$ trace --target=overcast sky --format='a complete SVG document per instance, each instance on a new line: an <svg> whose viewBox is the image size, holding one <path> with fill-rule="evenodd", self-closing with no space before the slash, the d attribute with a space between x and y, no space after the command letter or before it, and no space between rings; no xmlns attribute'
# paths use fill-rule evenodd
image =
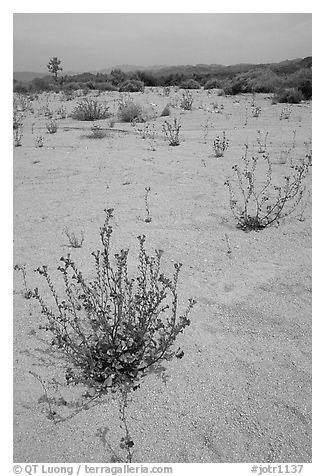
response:
<svg viewBox="0 0 325 476"><path fill-rule="evenodd" d="M93 71L121 64L127 64L139 66L214 63L227 65L238 63L261 63L274 62L308 56L312 54L312 14L293 13L283 14L253 13L235 14L214 13L190 14L154 14L72 13L57 14L53 13L15 13L14 18L14 71L47 72L46 65L51 57L56 56L61 60L64 71Z"/></svg>

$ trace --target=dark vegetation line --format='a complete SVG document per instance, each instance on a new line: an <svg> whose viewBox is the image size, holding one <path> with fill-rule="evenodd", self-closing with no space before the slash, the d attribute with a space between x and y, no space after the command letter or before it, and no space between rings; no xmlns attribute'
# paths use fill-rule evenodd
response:
<svg viewBox="0 0 325 476"><path fill-rule="evenodd" d="M312 57L296 60L290 60L279 63L252 65L246 64L229 66L209 65L185 66L177 66L155 70L141 70L127 73L115 68L109 73L83 73L74 75L46 76L27 82L18 81L14 79L14 92L30 94L46 91L54 91L95 90L129 92L143 91L145 86L150 87L163 86L161 87L176 86L186 89L222 89L226 95L234 95L244 93L275 93L279 102L297 103L303 100L309 100L312 96Z"/></svg>

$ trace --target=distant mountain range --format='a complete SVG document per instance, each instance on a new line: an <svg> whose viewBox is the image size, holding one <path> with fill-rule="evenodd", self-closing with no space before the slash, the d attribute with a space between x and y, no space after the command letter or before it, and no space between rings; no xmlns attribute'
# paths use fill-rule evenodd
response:
<svg viewBox="0 0 325 476"><path fill-rule="evenodd" d="M267 63L259 64L245 63L226 66L218 64L208 64L186 65L168 66L158 65L147 67L131 65L116 65L116 66L89 72L93 74L99 73L104 74L108 74L114 69L119 69L125 72L140 71L146 71L158 75L166 76L170 74L184 74L189 75L202 73L215 74L219 76L225 76L245 72L257 68L268 68L277 73L284 74L289 74L300 68L312 68L312 57L285 60L277 63ZM33 81L33 79L47 76L49 72L30 72L13 72L13 78L18 81L25 82ZM68 72L64 71L62 74L72 76L81 72Z"/></svg>

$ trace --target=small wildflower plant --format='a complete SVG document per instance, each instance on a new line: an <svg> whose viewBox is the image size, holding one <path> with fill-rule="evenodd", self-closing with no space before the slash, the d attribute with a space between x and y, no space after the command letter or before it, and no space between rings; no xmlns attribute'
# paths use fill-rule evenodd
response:
<svg viewBox="0 0 325 476"><path fill-rule="evenodd" d="M93 121L98 120L110 118L111 114L108 107L107 107L97 101L93 99L88 98L84 98L79 102L73 110L71 114L71 118L81 121Z"/></svg>
<svg viewBox="0 0 325 476"><path fill-rule="evenodd" d="M180 138L179 136L181 125L177 118L174 118L173 122L171 124L169 121L165 121L163 125L163 131L167 140L169 141L169 145L172 146L176 146L180 145Z"/></svg>
<svg viewBox="0 0 325 476"><path fill-rule="evenodd" d="M23 281L24 290L23 295L25 298L26 299L30 299L32 295L32 292L27 285L26 270L26 264L15 264L14 269L16 271L21 273Z"/></svg>
<svg viewBox="0 0 325 476"><path fill-rule="evenodd" d="M267 131L264 135L259 129L257 132L257 136L258 152L259 154L263 154L266 152L267 148L267 143L268 133Z"/></svg>
<svg viewBox="0 0 325 476"><path fill-rule="evenodd" d="M177 289L181 263L175 263L173 277L167 277L161 270L162 250L156 250L154 255L150 257L145 248L145 236L138 236L139 248L137 274L131 278L128 269L128 250L122 250L114 255L114 261L112 260L110 246L112 230L110 222L113 217L113 209L107 209L104 223L100 230L102 249L92 253L95 263L95 276L93 280L87 281L84 276L70 256L60 258L61 264L58 268L63 278L65 297L60 299L46 265L36 270L47 282L54 304L54 309L39 292L36 287L30 296L36 299L46 320L40 327L51 335L50 343L60 354L65 362L65 377L67 385L81 385L87 388L86 397L92 401L110 393L117 396L119 403L119 412L124 434L120 440L120 448L125 451L126 462L132 462L134 444L127 422L126 410L131 399L131 393L139 387L142 379L153 365L165 359L182 358L185 353L179 349L175 350L173 346L177 338L190 324L189 314L196 302L189 298L189 303L181 315L178 310L178 296Z"/></svg>
<svg viewBox="0 0 325 476"><path fill-rule="evenodd" d="M233 185L229 178L225 183L229 190L230 202L230 208L237 222L237 227L243 231L259 230L263 229L273 224L279 224L280 221L294 212L301 200L305 191L304 180L308 172L309 164L304 158L298 165L292 166L293 173L285 177L284 184L281 186L273 184L272 175L272 165L268 154L262 155L266 166L265 180L262 185L258 184L256 178L256 170L261 161L260 157L248 157L248 146L245 144L245 155L242 157L244 166L242 170L238 165L234 165L232 168L237 179L237 186Z"/></svg>
<svg viewBox="0 0 325 476"><path fill-rule="evenodd" d="M98 124L93 124L93 126L91 128L91 133L89 136L89 138L96 139L101 139L106 137L106 131L102 129L102 127Z"/></svg>
<svg viewBox="0 0 325 476"><path fill-rule="evenodd" d="M193 95L189 90L185 90L182 94L182 96L180 100L180 107L185 110L189 111L192 110L193 103L194 99L193 100Z"/></svg>
<svg viewBox="0 0 325 476"><path fill-rule="evenodd" d="M262 107L258 106L255 105L251 107L251 112L253 117L258 118L260 116L261 112L261 108Z"/></svg>
<svg viewBox="0 0 325 476"><path fill-rule="evenodd" d="M70 231L66 228L64 230L64 233L68 239L69 243L69 247L76 248L81 248L83 244L84 240L84 234L81 230L80 239L77 237L75 233Z"/></svg>
<svg viewBox="0 0 325 476"><path fill-rule="evenodd" d="M213 141L213 147L214 153L217 158L222 157L223 157L226 150L228 149L229 145L229 141L226 137L226 135L225 131L224 131L221 139L220 136L215 137L217 138Z"/></svg>
<svg viewBox="0 0 325 476"><path fill-rule="evenodd" d="M53 119L52 119L46 123L46 128L48 133L52 134L56 133L58 129L58 125L56 121Z"/></svg>
<svg viewBox="0 0 325 476"><path fill-rule="evenodd" d="M282 108L280 113L279 120L289 120L292 112L292 108L288 106L286 106Z"/></svg>
<svg viewBox="0 0 325 476"><path fill-rule="evenodd" d="M154 256L149 256L145 249L145 236L139 236L138 272L134 278L128 275L128 250L122 250L114 255L116 265L111 259L110 242L113 229L109 222L113 216L113 209L105 210L106 218L103 226L100 230L102 249L92 253L95 263L95 278L88 282L71 257L61 258L61 264L58 269L62 275L65 289L65 298L61 299L57 293L47 267L43 266L36 270L46 281L55 304L54 310L40 294L36 287L31 296L38 301L42 313L46 318L46 324L42 328L51 334L51 345L64 355L66 363L66 384L83 384L94 392L100 395L116 391L123 384L131 385L134 389L138 387L140 379L147 373L149 367L162 360L176 355L172 348L177 337L190 325L189 313L196 302L191 298L183 314L178 314L178 302L177 287L181 264L174 264L175 272L170 279L161 272L162 251L157 249Z"/></svg>

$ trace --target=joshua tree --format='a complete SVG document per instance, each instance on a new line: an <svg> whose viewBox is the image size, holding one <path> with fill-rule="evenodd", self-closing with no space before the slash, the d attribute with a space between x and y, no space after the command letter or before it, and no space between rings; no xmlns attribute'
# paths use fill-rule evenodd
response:
<svg viewBox="0 0 325 476"><path fill-rule="evenodd" d="M58 72L63 70L64 69L60 66L61 62L57 57L53 57L49 62L47 66L48 69L50 73L52 73L54 76L55 81L57 81L58 77Z"/></svg>

